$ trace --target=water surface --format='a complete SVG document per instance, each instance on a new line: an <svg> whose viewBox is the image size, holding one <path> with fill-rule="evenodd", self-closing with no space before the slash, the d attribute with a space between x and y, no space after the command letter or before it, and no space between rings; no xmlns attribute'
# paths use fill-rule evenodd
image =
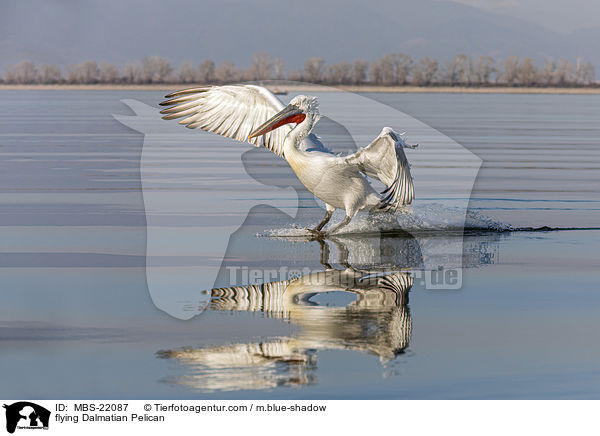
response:
<svg viewBox="0 0 600 436"><path fill-rule="evenodd" d="M224 141L199 138L195 158L182 161L175 149L164 163L155 162L162 181L155 189L167 194L177 187L188 186L200 172L214 178L211 194L216 202L239 198L238 208L222 214L195 215L194 226L218 231L235 222L246 222L229 240L224 260L207 240L204 258L162 258L153 261L182 271L192 266L220 265L211 303L205 313L183 322L158 310L150 299L145 275L147 219L169 230L170 238L185 238L184 217L174 214L148 217L144 209L140 171L143 136L113 119L112 114L132 115L120 99L129 98L152 104L161 100L162 93L126 91L1 91L5 104L0 117L0 276L3 300L0 310L2 396L14 398L597 398L600 394L600 352L595 335L600 326L598 281L600 231L582 229L599 227L600 97L591 95L413 94L374 94L369 96L410 114L460 143L484 160L469 203L470 210L512 227L579 228L565 231L471 232L464 238L462 287L458 290L430 290L419 272L428 254L454 240L455 235L397 233L342 235L322 242L296 238L265 237L265 233L316 223L323 213L319 205L298 183L289 169L269 153ZM326 120L319 133L340 149L352 150L341 127ZM244 278L239 266L277 272L271 277ZM419 198L415 206L438 218L443 209L432 208L430 198ZM376 119L362 113L364 123L381 128ZM249 174L258 184L245 183ZM451 207L453 197L441 201Z"/></svg>

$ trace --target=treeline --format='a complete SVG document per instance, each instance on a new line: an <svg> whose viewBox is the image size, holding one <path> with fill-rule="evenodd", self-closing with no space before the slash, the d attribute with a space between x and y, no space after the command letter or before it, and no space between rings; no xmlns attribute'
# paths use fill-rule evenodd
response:
<svg viewBox="0 0 600 436"><path fill-rule="evenodd" d="M9 84L220 84L244 81L257 81L274 79L334 85L362 85L395 86L409 85L424 86L586 86L595 85L595 70L591 63L578 58L574 64L562 58L557 61L546 59L542 66L538 65L529 57L510 56L498 62L489 56L470 57L462 54L441 63L430 57L414 60L406 54L388 54L373 62L358 59L353 61L327 65L324 59L316 57L306 60L303 68L286 70L283 60L265 53L255 53L249 68L239 68L232 62L227 61L216 64L209 59L197 64L187 61L175 68L168 59L157 56L145 57L138 62L129 62L122 67L104 62L88 61L68 66L64 71L57 66L46 64L36 65L28 60L4 68L2 83Z"/></svg>

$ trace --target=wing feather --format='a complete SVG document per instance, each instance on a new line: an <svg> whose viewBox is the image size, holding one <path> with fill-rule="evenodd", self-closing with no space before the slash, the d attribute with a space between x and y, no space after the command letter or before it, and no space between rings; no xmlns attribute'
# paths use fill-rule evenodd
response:
<svg viewBox="0 0 600 436"><path fill-rule="evenodd" d="M197 128L231 138L238 141L247 141L257 146L264 146L279 156L283 156L283 142L286 136L293 127L285 125L262 136L248 140L248 135L254 130L283 109L284 105L266 88L254 85L228 85L211 87L193 88L174 92L166 96L166 100L160 106L169 106L161 111L164 119L169 120L182 118L179 123L191 129Z"/></svg>
<svg viewBox="0 0 600 436"><path fill-rule="evenodd" d="M410 171L410 166L403 149L404 143L399 134L388 128L384 128L379 136L366 147L362 148L346 158L347 163L358 165L360 171L369 177L379 179L386 187L382 193L382 197L380 208L386 210L394 210L401 206L410 204L414 198L414 188L413 181Z"/></svg>

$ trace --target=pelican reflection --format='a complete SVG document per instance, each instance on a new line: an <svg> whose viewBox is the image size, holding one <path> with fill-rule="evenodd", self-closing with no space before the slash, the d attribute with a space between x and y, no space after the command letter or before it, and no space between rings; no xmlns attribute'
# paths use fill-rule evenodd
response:
<svg viewBox="0 0 600 436"><path fill-rule="evenodd" d="M333 268L329 262L329 244L320 240L322 269L294 279L253 285L218 288L212 290L211 309L219 311L236 311L261 312L266 316L287 321L299 327L298 333L292 336L257 342L158 351L158 357L174 359L185 366L186 375L168 378L168 381L206 392L218 390L268 389L280 386L298 386L316 383L315 371L318 352L322 350L353 350L378 356L379 360L384 363L405 352L410 343L412 322L408 305L408 295L414 281L410 273L401 271L383 272L352 268L347 259L348 252L339 240L332 241L337 246L341 268Z"/></svg>

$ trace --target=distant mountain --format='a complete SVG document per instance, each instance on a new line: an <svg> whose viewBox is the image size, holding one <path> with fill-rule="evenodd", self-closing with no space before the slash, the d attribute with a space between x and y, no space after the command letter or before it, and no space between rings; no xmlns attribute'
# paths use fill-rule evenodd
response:
<svg viewBox="0 0 600 436"><path fill-rule="evenodd" d="M432 0L374 0L370 4L356 0L304 0L300 2L224 0L176 0L172 1L134 0L90 0L86 2L70 2L58 0L23 0L4 4L0 20L0 64L13 63L25 59L64 65L89 59L120 63L154 54L168 58L177 63L183 60L199 61L208 58L218 61L231 60L244 67L249 63L253 52L262 51L284 58L289 68L298 68L309 56L321 56L329 63L358 58L373 60L388 52L405 52L414 57L431 56L444 60L460 53L472 55L485 54L500 58L510 55L532 56L540 62L545 56L574 58L581 55L600 67L600 54L595 46L600 39L600 28L581 30L566 36L527 21L496 14L453 2L439 2Z"/></svg>

